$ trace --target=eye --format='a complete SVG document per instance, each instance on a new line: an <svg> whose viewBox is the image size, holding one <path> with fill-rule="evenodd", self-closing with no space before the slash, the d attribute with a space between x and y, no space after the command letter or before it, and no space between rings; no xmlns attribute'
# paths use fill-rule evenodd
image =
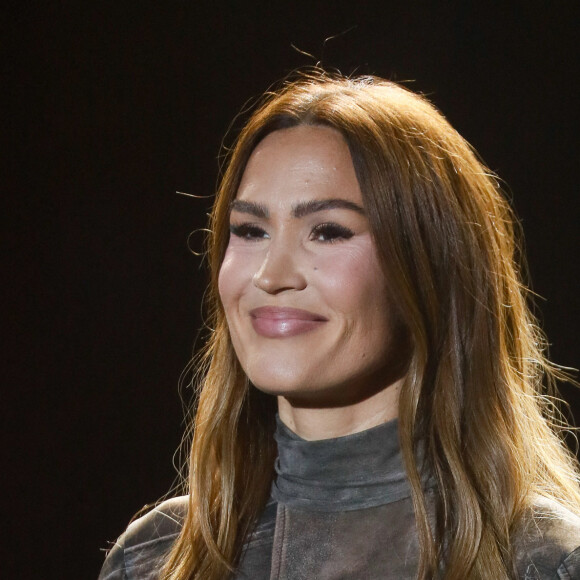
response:
<svg viewBox="0 0 580 580"><path fill-rule="evenodd" d="M268 238L269 236L266 231L262 228L256 225L248 223L236 225L237 224L230 224L230 233L235 236L242 239L252 241Z"/></svg>
<svg viewBox="0 0 580 580"><path fill-rule="evenodd" d="M310 240L327 243L333 243L337 241L349 239L354 235L353 231L341 225L334 223L324 223L316 226L312 231Z"/></svg>

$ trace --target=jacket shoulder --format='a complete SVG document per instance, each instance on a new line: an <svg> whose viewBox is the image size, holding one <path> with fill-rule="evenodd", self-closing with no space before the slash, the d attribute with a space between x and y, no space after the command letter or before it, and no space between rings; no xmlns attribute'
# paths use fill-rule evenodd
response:
<svg viewBox="0 0 580 580"><path fill-rule="evenodd" d="M551 580L580 579L580 516L570 511L555 501L547 498L537 498L522 520L515 540L516 558L519 576L526 580Z"/></svg>
<svg viewBox="0 0 580 580"><path fill-rule="evenodd" d="M142 580L152 580L156 579L163 559L181 530L185 516L187 512L188 496L180 496L163 502L141 517L131 523L109 551L98 580L128 580L135 578Z"/></svg>

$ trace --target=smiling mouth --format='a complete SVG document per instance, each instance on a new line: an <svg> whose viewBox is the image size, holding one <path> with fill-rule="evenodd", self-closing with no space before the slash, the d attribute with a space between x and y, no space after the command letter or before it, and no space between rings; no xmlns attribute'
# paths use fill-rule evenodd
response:
<svg viewBox="0 0 580 580"><path fill-rule="evenodd" d="M305 310L292 308L278 307L273 307L268 306L254 309L250 313L251 322L256 333L267 338L285 338L294 336L315 330L328 321L325 317Z"/></svg>

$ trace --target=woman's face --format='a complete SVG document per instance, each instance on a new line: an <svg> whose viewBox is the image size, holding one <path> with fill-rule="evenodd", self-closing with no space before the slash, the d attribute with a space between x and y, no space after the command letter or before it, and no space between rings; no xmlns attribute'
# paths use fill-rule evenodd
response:
<svg viewBox="0 0 580 580"><path fill-rule="evenodd" d="M219 289L234 347L242 367L254 385L265 392L316 405L349 404L384 389L397 377L392 377L393 359L393 325L384 274L380 266L348 147L341 135L333 129L319 126L300 126L273 132L259 143L249 160L231 210L231 235L219 276Z"/></svg>

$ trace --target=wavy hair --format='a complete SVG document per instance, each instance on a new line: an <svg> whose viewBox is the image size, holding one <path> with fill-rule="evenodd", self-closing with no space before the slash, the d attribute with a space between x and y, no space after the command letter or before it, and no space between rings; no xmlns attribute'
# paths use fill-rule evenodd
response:
<svg viewBox="0 0 580 580"><path fill-rule="evenodd" d="M338 130L348 144L375 242L394 303L406 325L412 342L409 370L399 401L399 438L411 487L420 544L419 580L507 579L515 576L511 542L516 525L536 494L554 499L579 514L578 473L574 457L564 445L560 427L564 426L551 396L557 380L567 377L545 357L545 340L531 312L521 270L517 223L494 175L481 162L474 151L426 98L391 82L374 77L346 78L316 71L286 82L277 90L268 92L242 129L229 155L211 216L208 252L211 278L208 298L211 334L200 364L201 378L194 421L188 480L189 507L184 526L167 559L165 577L171 580L218 580L229 576L236 567L244 541L268 499L276 450L273 440L275 399L252 388L235 355L217 288L218 275L229 238L229 211L250 155L260 140L273 131L300 125L324 125ZM419 475L424 468L436 479L435 522L430 521ZM420 445L425 461L418 467L415 460Z"/></svg>

